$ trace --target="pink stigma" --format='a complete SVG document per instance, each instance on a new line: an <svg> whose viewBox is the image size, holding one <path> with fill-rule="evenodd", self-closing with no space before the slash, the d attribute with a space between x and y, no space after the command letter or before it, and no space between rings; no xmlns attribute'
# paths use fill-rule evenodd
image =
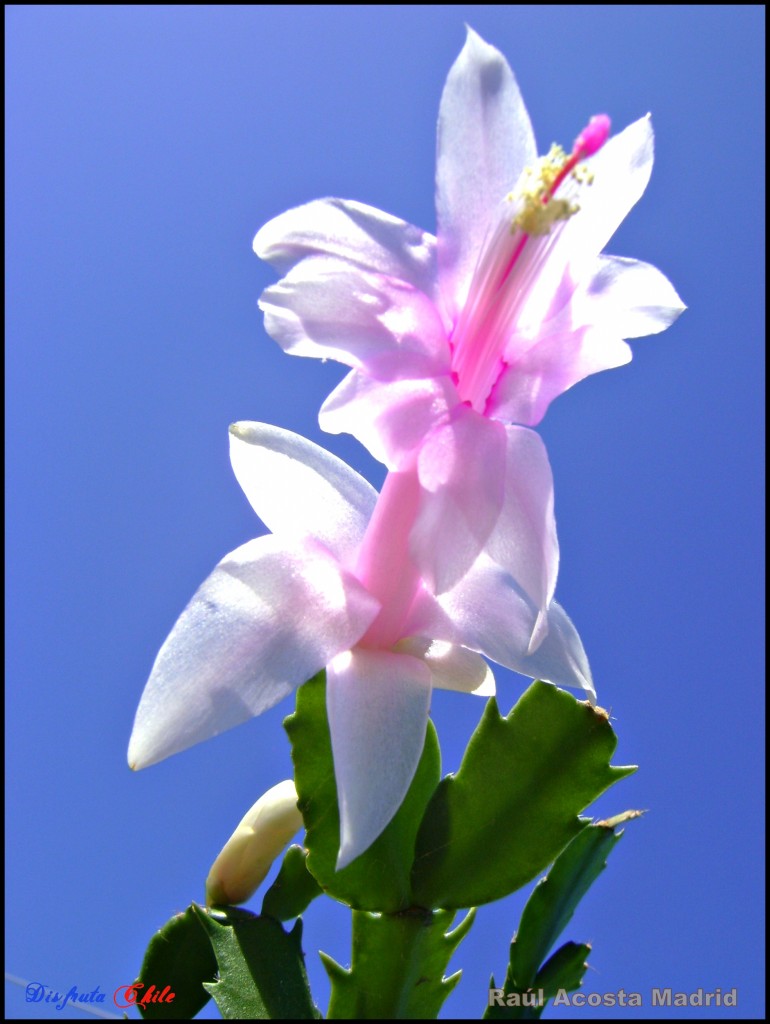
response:
<svg viewBox="0 0 770 1024"><path fill-rule="evenodd" d="M600 150L608 139L611 125L610 118L604 113L591 117L589 123L578 136L575 141L572 154L582 157L591 156Z"/></svg>

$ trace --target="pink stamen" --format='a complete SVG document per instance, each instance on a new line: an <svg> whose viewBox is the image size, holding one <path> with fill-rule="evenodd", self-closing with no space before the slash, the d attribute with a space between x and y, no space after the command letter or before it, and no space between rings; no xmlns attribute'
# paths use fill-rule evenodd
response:
<svg viewBox="0 0 770 1024"><path fill-rule="evenodd" d="M510 274L524 247L529 236L524 233L522 233L503 273L498 286L498 290L504 284Z"/></svg>

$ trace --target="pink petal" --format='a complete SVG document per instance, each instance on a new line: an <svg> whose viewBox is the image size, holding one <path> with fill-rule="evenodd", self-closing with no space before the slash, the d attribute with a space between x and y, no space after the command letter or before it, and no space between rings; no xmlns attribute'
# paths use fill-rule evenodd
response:
<svg viewBox="0 0 770 1024"><path fill-rule="evenodd" d="M553 478L545 446L539 435L525 427L507 426L505 430L507 446L504 500L499 518L486 549L487 553L510 574L539 611L543 611L551 601L555 588L558 569L559 553L554 514ZM537 629L532 642L538 643Z"/></svg>
<svg viewBox="0 0 770 1024"><path fill-rule="evenodd" d="M270 531L284 538L316 537L341 561L354 556L362 540L377 499L377 493L369 483L340 459L297 434L270 425L242 421L230 427L230 458L236 477L254 510Z"/></svg>
<svg viewBox="0 0 770 1024"><path fill-rule="evenodd" d="M488 415L529 425L540 422L552 400L589 375L628 363L632 357L631 348L621 339L660 332L673 322L684 307L667 278L653 266L643 262L608 256L600 256L556 316L541 326L535 342L515 338L505 354L509 364L498 379L487 407Z"/></svg>
<svg viewBox="0 0 770 1024"><path fill-rule="evenodd" d="M455 319L466 298L470 280L486 235L492 224L499 204L516 183L523 169L534 162L537 155L531 123L513 75L504 57L469 28L464 48L450 70L442 95L438 121L436 199L439 246L439 261L442 295L450 316Z"/></svg>
<svg viewBox="0 0 770 1024"><path fill-rule="evenodd" d="M558 333L549 333L502 373L493 391L488 407L488 415L530 426L538 425L552 401L582 379L594 373L629 363L632 357L631 348L617 336L584 326Z"/></svg>
<svg viewBox="0 0 770 1024"><path fill-rule="evenodd" d="M413 453L436 427L448 420L449 410L456 402L456 393L448 375L431 378L409 379L381 382L355 370L348 374L324 402L319 415L320 428L331 433L349 433L356 437L376 458L394 471L412 459Z"/></svg>
<svg viewBox="0 0 770 1024"><path fill-rule="evenodd" d="M465 406L456 406L451 422L437 428L424 442L418 455L418 470L423 497L412 535L412 554L429 588L436 594L448 590L468 570L486 544L499 516L503 504L506 469L506 431L502 424L487 419Z"/></svg>
<svg viewBox="0 0 770 1024"><path fill-rule="evenodd" d="M412 553L431 592L440 594L454 586L484 550L507 571L539 610L545 608L553 595L558 569L558 547L553 509L553 480L545 446L540 437L528 428L502 425L463 406L457 408L452 423L435 431L426 441L419 455L419 479L426 493L412 535Z"/></svg>
<svg viewBox="0 0 770 1024"><path fill-rule="evenodd" d="M375 618L380 604L318 544L310 543L289 548L272 535L248 542L225 557L192 598L158 654L138 708L129 747L129 764L135 768L145 767L262 713L327 664L335 655L353 645Z"/></svg>
<svg viewBox="0 0 770 1024"><path fill-rule="evenodd" d="M334 359L357 368L364 368L371 375L385 380L408 376L426 376L448 370L449 346L441 319L431 300L414 286L398 279L366 271L336 258L314 256L303 260L280 281L263 292L259 304L265 315L265 330L291 355Z"/></svg>
<svg viewBox="0 0 770 1024"><path fill-rule="evenodd" d="M405 654L361 649L355 649L335 659L327 669L327 706L340 811L340 851L336 869L342 869L367 849L389 823L399 808L412 781L424 744L431 692L431 675L426 665L419 659Z"/></svg>
<svg viewBox="0 0 770 1024"><path fill-rule="evenodd" d="M435 278L435 238L426 232L377 209L358 202L329 198L314 201L281 214L270 221L256 234L253 247L257 255L283 272L305 257L319 254L338 257L359 267L402 280L431 295Z"/></svg>
<svg viewBox="0 0 770 1024"><path fill-rule="evenodd" d="M412 469L404 472L391 472L387 476L365 537L359 550L354 569L356 577L381 604L381 612L360 641L362 646L389 649L406 635L404 628L415 597L422 585L422 580L409 550L410 534L420 500L420 490L416 472Z"/></svg>

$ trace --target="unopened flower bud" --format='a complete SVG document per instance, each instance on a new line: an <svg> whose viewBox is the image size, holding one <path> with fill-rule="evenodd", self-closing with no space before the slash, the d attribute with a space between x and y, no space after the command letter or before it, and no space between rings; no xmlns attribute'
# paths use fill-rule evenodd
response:
<svg viewBox="0 0 770 1024"><path fill-rule="evenodd" d="M246 902L254 893L266 876L272 864L304 822L297 806L297 794L293 780L286 780L269 789L249 810L225 845L213 864L206 882L206 905L231 905Z"/></svg>

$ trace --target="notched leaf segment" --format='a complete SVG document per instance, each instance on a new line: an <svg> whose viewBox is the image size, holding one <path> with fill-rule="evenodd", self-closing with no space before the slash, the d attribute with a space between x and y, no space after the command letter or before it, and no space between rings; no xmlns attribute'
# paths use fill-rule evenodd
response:
<svg viewBox="0 0 770 1024"><path fill-rule="evenodd" d="M570 920L577 905L606 866L607 857L622 836L615 828L639 816L642 812L628 811L609 820L586 826L558 856L547 876L537 884L524 909L518 930L511 944L509 964L503 989L483 1015L487 1019L535 1019L540 1017L547 1002L561 990L568 992L580 988L587 966L586 959L591 947L586 943L567 942L543 963L545 958ZM493 977L490 989L496 989Z"/></svg>
<svg viewBox="0 0 770 1024"><path fill-rule="evenodd" d="M615 767L608 763L618 742L605 713L548 684L537 681L529 687L506 718L500 715L495 700L491 698L469 743L458 773L443 778L429 803L418 834L412 884L415 901L421 906L453 909L479 905L506 896L528 882L549 865L572 839L585 829L589 820L578 815L611 785L635 771L635 767Z"/></svg>

